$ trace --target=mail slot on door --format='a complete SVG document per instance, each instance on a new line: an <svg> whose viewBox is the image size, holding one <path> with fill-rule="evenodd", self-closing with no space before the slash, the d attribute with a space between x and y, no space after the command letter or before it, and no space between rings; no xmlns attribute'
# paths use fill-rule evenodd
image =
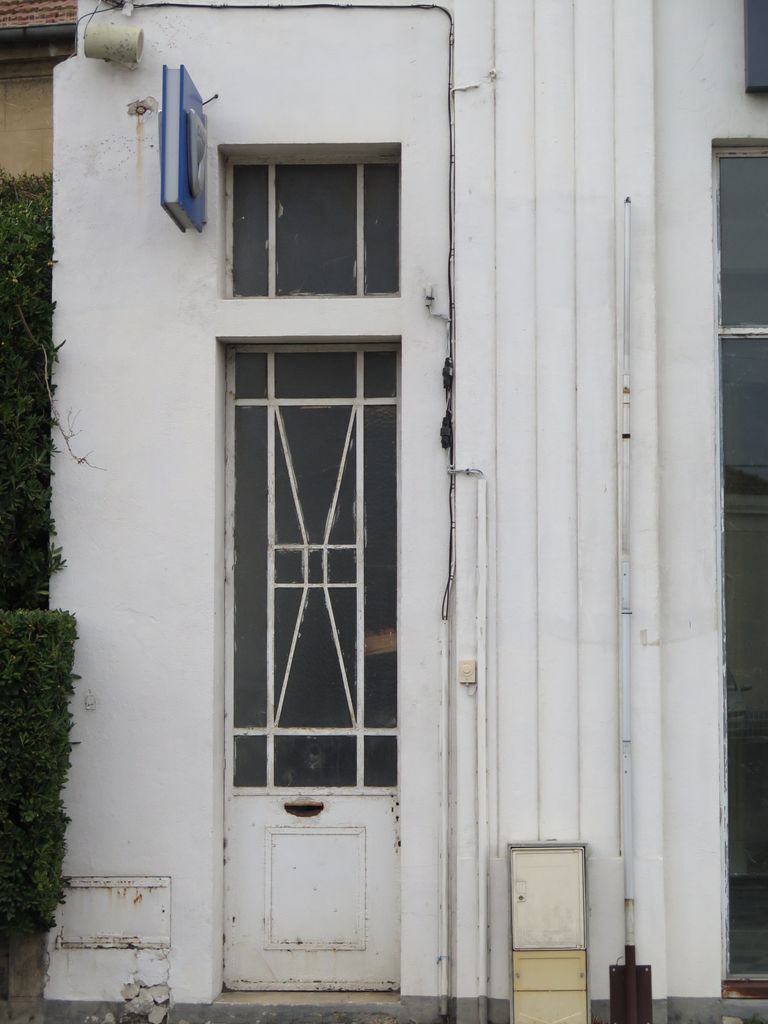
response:
<svg viewBox="0 0 768 1024"><path fill-rule="evenodd" d="M512 1008L514 1024L550 1024L567 1018L570 1024L585 1024L588 1020L586 941L585 846L533 845L510 848L510 881L512 932Z"/></svg>

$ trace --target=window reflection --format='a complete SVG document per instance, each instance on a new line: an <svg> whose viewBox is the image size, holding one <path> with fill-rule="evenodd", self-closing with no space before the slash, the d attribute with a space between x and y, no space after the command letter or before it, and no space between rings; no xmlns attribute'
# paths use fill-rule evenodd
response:
<svg viewBox="0 0 768 1024"><path fill-rule="evenodd" d="M725 507L724 540L729 815L730 937L731 972L742 974L768 974L768 343L759 339L724 339L722 350L724 487Z"/></svg>

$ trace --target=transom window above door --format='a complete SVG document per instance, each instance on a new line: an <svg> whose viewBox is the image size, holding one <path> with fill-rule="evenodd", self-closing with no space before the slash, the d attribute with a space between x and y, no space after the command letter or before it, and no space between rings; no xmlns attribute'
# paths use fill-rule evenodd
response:
<svg viewBox="0 0 768 1024"><path fill-rule="evenodd" d="M358 296L394 295L399 292L399 231L400 165L390 157L389 162L261 163L237 163L232 166L232 292L234 297L270 297L308 295Z"/></svg>

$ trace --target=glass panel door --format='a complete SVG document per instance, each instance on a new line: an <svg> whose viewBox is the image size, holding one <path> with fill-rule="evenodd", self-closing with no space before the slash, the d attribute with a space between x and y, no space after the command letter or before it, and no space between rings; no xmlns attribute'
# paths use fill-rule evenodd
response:
<svg viewBox="0 0 768 1024"><path fill-rule="evenodd" d="M397 786L397 440L396 351L238 351L234 357L235 477L234 582L234 786L238 788L391 788Z"/></svg>

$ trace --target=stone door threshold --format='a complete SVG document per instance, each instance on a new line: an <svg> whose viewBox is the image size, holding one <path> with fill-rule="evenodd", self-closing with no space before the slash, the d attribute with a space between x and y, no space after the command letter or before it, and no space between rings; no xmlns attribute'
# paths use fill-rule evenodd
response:
<svg viewBox="0 0 768 1024"><path fill-rule="evenodd" d="M215 1001L213 1005L318 1005L316 1006L359 1004L371 1005L386 1004L399 1004L401 993L388 991L338 991L332 992L271 990L273 991L224 991Z"/></svg>

